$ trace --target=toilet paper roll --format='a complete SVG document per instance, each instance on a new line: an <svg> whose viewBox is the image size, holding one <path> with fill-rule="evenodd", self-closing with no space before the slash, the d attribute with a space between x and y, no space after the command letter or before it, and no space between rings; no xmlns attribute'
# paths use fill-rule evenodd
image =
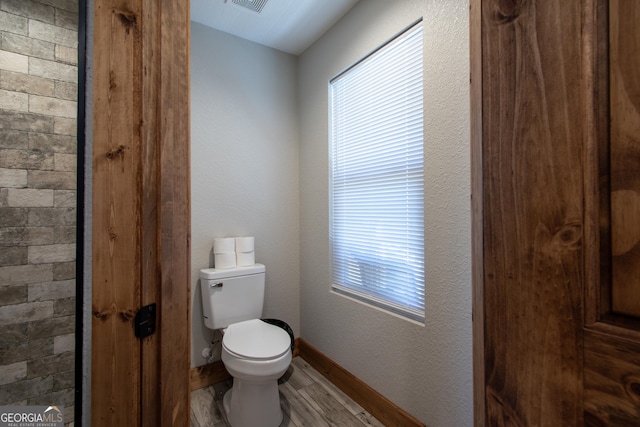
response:
<svg viewBox="0 0 640 427"><path fill-rule="evenodd" d="M236 260L237 266L250 266L255 264L255 253L256 252L253 251L249 252L237 252L236 255Z"/></svg>
<svg viewBox="0 0 640 427"><path fill-rule="evenodd" d="M254 247L254 237L236 237L235 242L235 247L236 252L241 253L248 252L252 252L255 250Z"/></svg>
<svg viewBox="0 0 640 427"><path fill-rule="evenodd" d="M214 248L213 250L214 254L221 253L231 253L235 252L235 238L231 237L229 238L214 238Z"/></svg>
<svg viewBox="0 0 640 427"><path fill-rule="evenodd" d="M233 252L229 253L214 253L214 267L217 269L227 269L236 267L236 254Z"/></svg>

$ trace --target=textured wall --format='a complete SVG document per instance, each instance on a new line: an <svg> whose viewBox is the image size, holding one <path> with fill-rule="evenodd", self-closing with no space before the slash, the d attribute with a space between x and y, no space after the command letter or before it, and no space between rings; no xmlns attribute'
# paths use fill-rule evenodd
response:
<svg viewBox="0 0 640 427"><path fill-rule="evenodd" d="M266 288L264 316L279 318L289 323L297 335L299 330L299 256L298 133L296 102L297 60L294 56L228 35L196 23L192 23L191 60L191 101L192 123L191 147L192 243L192 366L200 366L206 362L201 356L202 349L211 341L212 332L203 325L199 277L199 269L213 266L211 252L214 237L241 236L255 236L256 262L266 264Z"/></svg>
<svg viewBox="0 0 640 427"><path fill-rule="evenodd" d="M0 5L0 405L16 404L55 405L65 406L66 422L73 421L75 271L77 54L78 0L1 0Z"/></svg>
<svg viewBox="0 0 640 427"><path fill-rule="evenodd" d="M301 231L301 336L335 361L414 416L431 427L472 426L472 362L470 197L468 1L464 0L395 1L367 0L360 2L326 34L299 57ZM426 320L424 325L419 325L331 292L328 234L328 90L327 81L420 17L424 18L425 93L425 246Z"/></svg>

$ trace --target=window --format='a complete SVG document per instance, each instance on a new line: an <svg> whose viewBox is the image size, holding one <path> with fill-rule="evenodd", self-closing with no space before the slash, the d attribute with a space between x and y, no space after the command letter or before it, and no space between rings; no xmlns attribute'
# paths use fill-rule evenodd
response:
<svg viewBox="0 0 640 427"><path fill-rule="evenodd" d="M330 81L330 235L333 287L336 291L418 321L424 321L424 191L422 22L420 21Z"/></svg>

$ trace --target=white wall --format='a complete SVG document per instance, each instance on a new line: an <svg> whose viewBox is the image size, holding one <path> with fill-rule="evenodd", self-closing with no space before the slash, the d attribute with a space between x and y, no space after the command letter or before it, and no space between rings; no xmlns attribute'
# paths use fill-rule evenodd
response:
<svg viewBox="0 0 640 427"><path fill-rule="evenodd" d="M336 362L417 418L431 427L472 426L472 343L471 300L469 96L468 0L365 0L359 2L344 18L299 58L301 259L301 336ZM421 17L424 17L425 73L424 89L425 105L425 189L426 321L424 327L331 292L328 237L328 135L327 104L328 80Z"/></svg>
<svg viewBox="0 0 640 427"><path fill-rule="evenodd" d="M213 266L211 250L214 237L239 236L256 236L256 261L267 266L264 316L282 319L291 325L297 336L299 332L299 223L298 130L296 96L297 74L297 57L234 37L192 22L191 55L191 121L192 279L191 283L192 305L192 367L206 363L200 354L211 339L212 333L203 325L198 270Z"/></svg>

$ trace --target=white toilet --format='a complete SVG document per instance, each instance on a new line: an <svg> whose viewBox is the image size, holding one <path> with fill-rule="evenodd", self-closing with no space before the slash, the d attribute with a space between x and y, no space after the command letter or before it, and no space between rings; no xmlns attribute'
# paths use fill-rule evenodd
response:
<svg viewBox="0 0 640 427"><path fill-rule="evenodd" d="M226 269L200 269L204 322L209 329L223 329L222 352L221 357L226 368L233 377L233 387L224 395L223 404L229 423L234 427L277 427L282 421L283 415L279 400L278 379L286 372L292 359L290 335L283 329L261 320L265 286L265 266L260 263L251 266Z"/></svg>

